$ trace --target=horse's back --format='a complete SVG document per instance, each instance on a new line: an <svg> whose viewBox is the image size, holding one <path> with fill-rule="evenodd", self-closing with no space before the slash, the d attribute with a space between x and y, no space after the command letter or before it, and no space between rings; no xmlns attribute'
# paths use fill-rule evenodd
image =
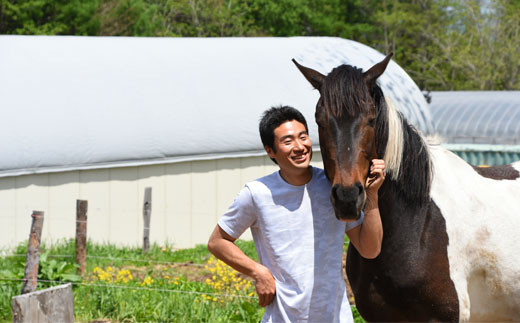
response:
<svg viewBox="0 0 520 323"><path fill-rule="evenodd" d="M450 265L450 275L455 285L459 299L461 320L520 320L520 239L517 235L520 225L520 162L504 166L476 169L452 153L438 146L432 146L430 149L434 170L431 195L434 202L438 205L445 220L449 239L448 254Z"/></svg>
<svg viewBox="0 0 520 323"><path fill-rule="evenodd" d="M512 164L488 167L481 166L481 167L476 166L472 166L475 171L480 175L487 178L498 180L520 180L520 161ZM516 167L515 163L519 166Z"/></svg>

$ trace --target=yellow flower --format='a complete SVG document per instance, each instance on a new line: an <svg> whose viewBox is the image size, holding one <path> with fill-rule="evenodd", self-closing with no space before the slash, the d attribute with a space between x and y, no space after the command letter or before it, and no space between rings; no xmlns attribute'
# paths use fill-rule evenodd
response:
<svg viewBox="0 0 520 323"><path fill-rule="evenodd" d="M116 276L116 282L121 282L126 283L133 279L133 277L130 272L129 270L119 270Z"/></svg>
<svg viewBox="0 0 520 323"><path fill-rule="evenodd" d="M156 281L154 280L149 276L147 276L143 281L141 284L141 286L149 286L154 282Z"/></svg>
<svg viewBox="0 0 520 323"><path fill-rule="evenodd" d="M245 294L251 292L252 286L250 281L242 278L238 272L220 260L215 260L215 258L210 258L205 267L208 270L212 273L211 277L205 280L206 284L218 292L223 292L234 295Z"/></svg>

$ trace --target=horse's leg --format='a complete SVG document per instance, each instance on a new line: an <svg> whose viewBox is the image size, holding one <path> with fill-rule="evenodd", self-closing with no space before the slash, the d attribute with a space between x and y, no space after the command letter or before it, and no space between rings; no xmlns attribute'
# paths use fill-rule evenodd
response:
<svg viewBox="0 0 520 323"><path fill-rule="evenodd" d="M363 318L369 322L394 321L407 321L406 317L400 309L389 304L386 300L388 291L384 290L381 294L381 289L378 285L381 283L377 281L377 275L373 271L372 261L362 258L354 247L350 246L348 251L346 271L355 299L356 307Z"/></svg>

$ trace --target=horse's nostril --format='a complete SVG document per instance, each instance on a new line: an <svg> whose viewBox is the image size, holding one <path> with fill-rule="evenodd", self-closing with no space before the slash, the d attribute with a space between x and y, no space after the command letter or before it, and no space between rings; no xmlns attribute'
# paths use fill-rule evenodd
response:
<svg viewBox="0 0 520 323"><path fill-rule="evenodd" d="M363 193L363 187L361 183L360 182L356 182L355 186L356 185L358 189L358 195L362 195Z"/></svg>
<svg viewBox="0 0 520 323"><path fill-rule="evenodd" d="M341 185L334 185L331 190L332 197L333 201L337 202L348 203L356 201L363 192L363 187L358 183L357 183L349 187L345 187Z"/></svg>
<svg viewBox="0 0 520 323"><path fill-rule="evenodd" d="M332 188L332 194L333 200L338 200L338 186L336 185L335 184Z"/></svg>

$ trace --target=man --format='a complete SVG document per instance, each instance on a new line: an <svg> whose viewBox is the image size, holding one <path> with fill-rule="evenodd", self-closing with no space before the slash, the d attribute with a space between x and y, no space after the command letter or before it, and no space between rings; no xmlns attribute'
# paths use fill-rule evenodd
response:
<svg viewBox="0 0 520 323"><path fill-rule="evenodd" d="M343 240L345 232L361 255L368 258L376 258L381 248L382 228L377 202L377 192L385 177L383 160L372 160L370 181L366 185L367 198L364 215L356 222L343 223L336 219L329 197L331 186L323 170L310 166L312 154L312 144L308 134L307 124L302 114L296 109L286 106L268 109L260 121L260 135L266 151L270 157L280 167L279 171L246 184L228 210L219 221L208 242L208 249L217 257L238 271L255 279L259 305L267 309L261 322L351 322L353 318L347 298L342 269ZM255 262L244 254L233 242L250 226L260 263Z"/></svg>

